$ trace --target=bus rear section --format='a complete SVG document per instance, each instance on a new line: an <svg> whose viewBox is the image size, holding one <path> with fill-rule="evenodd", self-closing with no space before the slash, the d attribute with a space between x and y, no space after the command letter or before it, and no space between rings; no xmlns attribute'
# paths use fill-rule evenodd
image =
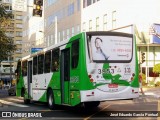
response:
<svg viewBox="0 0 160 120"><path fill-rule="evenodd" d="M108 100L129 99L135 98L139 96L138 91L139 91L138 72L138 63L136 49L136 42L134 38L133 34L120 33L116 32L90 32L86 33L86 66L88 77L89 80L92 85L93 86L85 90L81 90L81 102L102 101Z"/></svg>

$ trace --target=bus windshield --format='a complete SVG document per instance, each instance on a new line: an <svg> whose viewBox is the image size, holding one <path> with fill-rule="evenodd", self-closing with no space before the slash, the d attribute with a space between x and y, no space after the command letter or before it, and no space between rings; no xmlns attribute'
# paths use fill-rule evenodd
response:
<svg viewBox="0 0 160 120"><path fill-rule="evenodd" d="M94 63L95 62L126 62L130 62L132 58L133 50L133 40L131 36L124 36L106 35L89 35L89 50L90 56Z"/></svg>

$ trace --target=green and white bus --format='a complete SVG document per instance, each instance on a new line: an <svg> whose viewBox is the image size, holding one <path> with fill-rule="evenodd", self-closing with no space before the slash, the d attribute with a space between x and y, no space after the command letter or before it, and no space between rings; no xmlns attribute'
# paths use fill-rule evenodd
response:
<svg viewBox="0 0 160 120"><path fill-rule="evenodd" d="M135 38L133 34L122 33L118 32L102 32L83 32L70 38L70 39L63 41L48 48L46 48L38 52L25 57L18 61L17 68L17 76L16 95L19 96L24 97L24 103L28 103L32 100L33 101L47 102L50 109L54 109L56 105L68 105L70 106L83 105L86 107L97 107L100 103L102 101L110 100L129 99L135 98L139 96L138 68L138 64L136 42Z"/></svg>

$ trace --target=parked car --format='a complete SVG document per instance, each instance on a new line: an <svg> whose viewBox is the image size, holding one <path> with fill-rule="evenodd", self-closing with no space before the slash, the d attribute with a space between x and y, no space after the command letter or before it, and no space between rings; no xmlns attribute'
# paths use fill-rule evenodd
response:
<svg viewBox="0 0 160 120"><path fill-rule="evenodd" d="M10 95L14 95L15 97L16 93L16 86L12 86L8 89L8 93L9 97Z"/></svg>

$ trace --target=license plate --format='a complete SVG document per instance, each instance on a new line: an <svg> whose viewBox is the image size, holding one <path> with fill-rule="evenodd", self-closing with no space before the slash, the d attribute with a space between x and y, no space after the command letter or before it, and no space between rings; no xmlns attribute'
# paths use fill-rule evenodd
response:
<svg viewBox="0 0 160 120"><path fill-rule="evenodd" d="M108 84L108 87L111 88L118 88L118 84Z"/></svg>

